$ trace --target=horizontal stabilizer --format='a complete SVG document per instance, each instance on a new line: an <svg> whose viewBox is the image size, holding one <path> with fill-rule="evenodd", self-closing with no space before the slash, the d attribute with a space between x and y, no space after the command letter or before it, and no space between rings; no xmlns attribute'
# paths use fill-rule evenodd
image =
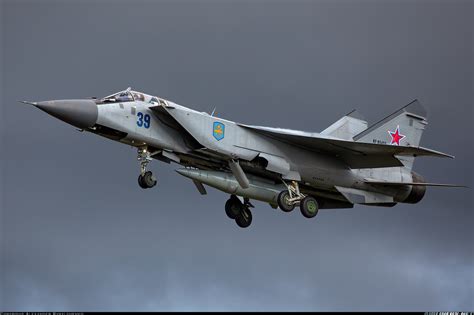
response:
<svg viewBox="0 0 474 315"><path fill-rule="evenodd" d="M398 186L410 185L411 186L427 186L448 187L456 187L460 188L460 187L464 188L468 188L468 186L455 184L434 183L414 182L394 182L375 180L369 179L365 179L365 182L369 184L379 185Z"/></svg>

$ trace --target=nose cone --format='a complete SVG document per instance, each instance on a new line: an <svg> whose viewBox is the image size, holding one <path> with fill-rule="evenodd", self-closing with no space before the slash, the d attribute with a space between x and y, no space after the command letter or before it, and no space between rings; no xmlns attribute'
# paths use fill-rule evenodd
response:
<svg viewBox="0 0 474 315"><path fill-rule="evenodd" d="M35 106L49 114L65 122L80 128L85 128L92 127L96 123L98 116L98 109L96 104L93 100L80 99L76 100L56 100L34 103Z"/></svg>

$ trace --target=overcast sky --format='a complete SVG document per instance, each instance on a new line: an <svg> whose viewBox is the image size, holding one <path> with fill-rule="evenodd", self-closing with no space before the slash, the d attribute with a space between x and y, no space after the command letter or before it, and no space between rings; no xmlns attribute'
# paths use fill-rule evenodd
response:
<svg viewBox="0 0 474 315"><path fill-rule="evenodd" d="M211 111L215 106L220 117L245 123L319 132L356 107L371 123L416 98L429 110L429 123L420 145L455 155L456 159L418 158L414 169L429 181L472 185L473 137L473 1L198 1L1 1L1 129L1 224L0 309L17 311L158 310L410 310L474 310L474 274L472 189L430 188L420 204L384 208L356 206L352 209L324 210L313 220L306 219L297 211L287 214L256 201L251 228L241 229L223 213L227 195L209 187L207 196L200 196L191 181L173 172L178 166L155 161L150 165L160 181L154 189L142 190L137 186L138 166L134 149L91 134L81 133L33 107L20 104L17 100L40 100L104 96L128 87L163 97L197 110Z"/></svg>

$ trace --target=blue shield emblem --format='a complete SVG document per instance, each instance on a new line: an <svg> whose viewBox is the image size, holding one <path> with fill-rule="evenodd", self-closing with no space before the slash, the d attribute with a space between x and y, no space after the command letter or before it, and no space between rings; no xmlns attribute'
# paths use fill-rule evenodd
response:
<svg viewBox="0 0 474 315"><path fill-rule="evenodd" d="M219 141L223 139L224 138L225 130L225 125L222 123L218 122L214 122L213 125L213 135L215 139Z"/></svg>

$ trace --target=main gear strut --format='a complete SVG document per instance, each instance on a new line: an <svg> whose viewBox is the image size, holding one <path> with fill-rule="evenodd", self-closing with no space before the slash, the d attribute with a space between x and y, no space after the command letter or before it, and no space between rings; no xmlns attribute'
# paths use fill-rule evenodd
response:
<svg viewBox="0 0 474 315"><path fill-rule="evenodd" d="M288 190L284 190L278 195L277 202L279 206L283 211L288 212L292 211L299 202L307 196L300 192L298 181L293 181L289 184L283 181Z"/></svg>

